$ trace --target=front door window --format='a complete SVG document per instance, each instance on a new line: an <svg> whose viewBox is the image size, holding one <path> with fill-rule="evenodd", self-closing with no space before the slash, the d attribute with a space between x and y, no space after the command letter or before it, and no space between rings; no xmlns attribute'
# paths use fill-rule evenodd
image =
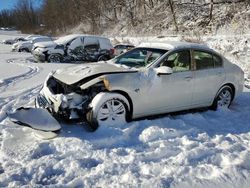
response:
<svg viewBox="0 0 250 188"><path fill-rule="evenodd" d="M173 72L180 72L187 71L191 70L190 51L189 50L186 50L182 51L176 52L172 54L171 54L168 56L166 58L161 64L161 66L167 66L173 69Z"/></svg>

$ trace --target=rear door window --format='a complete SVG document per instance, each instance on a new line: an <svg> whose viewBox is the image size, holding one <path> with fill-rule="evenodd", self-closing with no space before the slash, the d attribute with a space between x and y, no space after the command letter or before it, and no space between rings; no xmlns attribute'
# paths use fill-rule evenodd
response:
<svg viewBox="0 0 250 188"><path fill-rule="evenodd" d="M196 63L196 70L200 70L214 68L214 63L212 54L206 52L200 51L194 51L194 59Z"/></svg>
<svg viewBox="0 0 250 188"><path fill-rule="evenodd" d="M207 52L195 50L194 53L194 58L196 65L196 70L201 70L215 68L221 67L223 66L222 59L218 56L214 54Z"/></svg>
<svg viewBox="0 0 250 188"><path fill-rule="evenodd" d="M213 55L214 63L215 68L220 67L224 66L223 65L222 60L219 56L215 55Z"/></svg>

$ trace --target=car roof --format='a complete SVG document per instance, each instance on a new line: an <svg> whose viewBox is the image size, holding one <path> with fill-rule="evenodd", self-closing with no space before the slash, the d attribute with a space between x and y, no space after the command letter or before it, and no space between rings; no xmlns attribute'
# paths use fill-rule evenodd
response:
<svg viewBox="0 0 250 188"><path fill-rule="evenodd" d="M72 39L78 37L84 37L88 36L89 37L93 37L107 39L106 37L94 35L82 34L69 34L71 35L61 36L63 37L71 39L70 38Z"/></svg>
<svg viewBox="0 0 250 188"><path fill-rule="evenodd" d="M109 39L104 37L92 35L82 34L69 34L71 35L62 36L58 38L55 42L59 43L63 43L67 42L66 43L78 37L87 37L85 36L91 37L95 37L101 39L109 40Z"/></svg>
<svg viewBox="0 0 250 188"><path fill-rule="evenodd" d="M138 46L137 47L157 48L159 49L168 50L180 49L185 48L198 49L205 50L213 52L216 52L204 44L192 43L188 42L174 41L165 41L163 42L146 42L142 43Z"/></svg>
<svg viewBox="0 0 250 188"><path fill-rule="evenodd" d="M117 44L114 46L127 46L131 47L135 45L129 44Z"/></svg>
<svg viewBox="0 0 250 188"><path fill-rule="evenodd" d="M24 38L28 39L36 37L40 37L42 35L29 35Z"/></svg>
<svg viewBox="0 0 250 188"><path fill-rule="evenodd" d="M51 38L52 37L44 36L40 36L32 38L32 40L37 39L47 38Z"/></svg>

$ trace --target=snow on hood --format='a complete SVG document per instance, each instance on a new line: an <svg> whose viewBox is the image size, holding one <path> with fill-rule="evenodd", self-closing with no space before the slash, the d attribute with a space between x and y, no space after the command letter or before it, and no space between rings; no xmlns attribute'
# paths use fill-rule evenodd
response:
<svg viewBox="0 0 250 188"><path fill-rule="evenodd" d="M36 47L46 48L55 47L57 45L54 41L49 41L45 42L38 42L33 45Z"/></svg>
<svg viewBox="0 0 250 188"><path fill-rule="evenodd" d="M53 76L55 78L66 84L70 85L75 83L85 78L95 75L99 75L116 73L123 72L134 72L137 70L128 68L121 66L115 64L103 62L98 62L100 63L90 63L82 65L76 66L72 66L65 69L60 69L55 72Z"/></svg>

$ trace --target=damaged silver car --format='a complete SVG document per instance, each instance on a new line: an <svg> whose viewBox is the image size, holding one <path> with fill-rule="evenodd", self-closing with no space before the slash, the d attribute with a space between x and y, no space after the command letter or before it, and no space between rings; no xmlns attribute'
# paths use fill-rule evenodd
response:
<svg viewBox="0 0 250 188"><path fill-rule="evenodd" d="M233 64L213 50L204 45L179 42L165 42L163 43L143 43L136 48L113 59L105 62L93 63L82 65L74 66L51 73L46 80L42 89L36 100L37 107L45 108L54 115L69 119L78 119L87 120L93 129L103 125L117 125L136 118L201 107L210 107L214 109L218 107L228 108L234 98L242 92L243 88L243 72L237 65Z"/></svg>

